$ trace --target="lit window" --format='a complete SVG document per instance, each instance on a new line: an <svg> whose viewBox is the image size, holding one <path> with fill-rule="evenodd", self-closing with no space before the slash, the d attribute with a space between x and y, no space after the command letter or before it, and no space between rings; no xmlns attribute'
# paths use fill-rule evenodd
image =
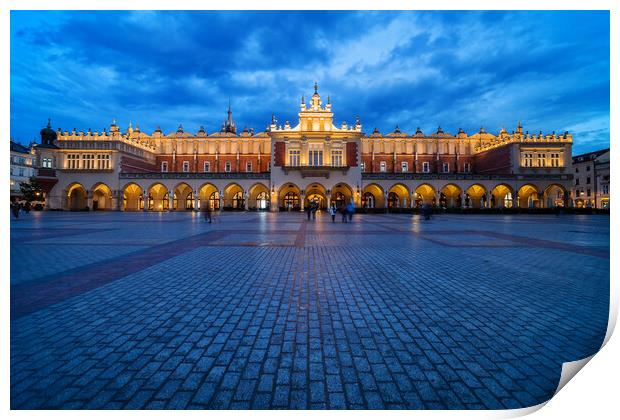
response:
<svg viewBox="0 0 620 420"><path fill-rule="evenodd" d="M525 153L524 155L523 153L523 166L526 167L532 167L533 165L533 154L529 153Z"/></svg>
<svg viewBox="0 0 620 420"><path fill-rule="evenodd" d="M300 166L300 150L289 150L289 166L291 166L295 167Z"/></svg>
<svg viewBox="0 0 620 420"><path fill-rule="evenodd" d="M539 167L543 167L547 165L545 165L546 155L543 153L538 153L537 156L537 166Z"/></svg>
<svg viewBox="0 0 620 420"><path fill-rule="evenodd" d="M50 158L43 158L42 161L42 167L45 168L51 168L52 166L52 159Z"/></svg>
<svg viewBox="0 0 620 420"><path fill-rule="evenodd" d="M308 158L309 156L308 163L311 166L323 166L323 146L320 144L310 144L309 147Z"/></svg>
<svg viewBox="0 0 620 420"><path fill-rule="evenodd" d="M168 172L168 163L167 161L163 161L162 163L161 161L161 172Z"/></svg>
<svg viewBox="0 0 620 420"><path fill-rule="evenodd" d="M423 164L422 168L424 173L429 173L430 171L430 166L429 162L423 162Z"/></svg>
<svg viewBox="0 0 620 420"><path fill-rule="evenodd" d="M361 171L364 172L365 172L366 166L364 162L361 162Z"/></svg>
<svg viewBox="0 0 620 420"><path fill-rule="evenodd" d="M385 161L381 161L380 164L380 172L386 172L386 163Z"/></svg>
<svg viewBox="0 0 620 420"><path fill-rule="evenodd" d="M331 152L332 166L338 167L342 166L342 150L332 150Z"/></svg>
<svg viewBox="0 0 620 420"><path fill-rule="evenodd" d="M228 160L225 164L225 172L231 172L231 164Z"/></svg>
<svg viewBox="0 0 620 420"><path fill-rule="evenodd" d="M401 162L401 171L404 172L408 172L408 162Z"/></svg>
<svg viewBox="0 0 620 420"><path fill-rule="evenodd" d="M184 172L189 172L189 161L183 161L183 167L182 165L183 171Z"/></svg>
<svg viewBox="0 0 620 420"><path fill-rule="evenodd" d="M560 161L559 157L560 157L559 153L552 153L551 156L551 166L554 167L559 167L560 165Z"/></svg>

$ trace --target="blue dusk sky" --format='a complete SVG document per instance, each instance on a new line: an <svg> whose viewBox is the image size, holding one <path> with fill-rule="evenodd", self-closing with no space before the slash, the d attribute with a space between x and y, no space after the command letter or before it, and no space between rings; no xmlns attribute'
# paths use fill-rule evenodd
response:
<svg viewBox="0 0 620 420"><path fill-rule="evenodd" d="M330 95L337 126L344 120L351 125L359 114L364 132L369 133L376 127L385 134L397 126L411 134L418 126L426 133L436 132L438 125L454 134L461 127L471 134L482 127L496 134L503 126L511 132L520 120L529 132L571 132L575 135L573 154L609 147L609 12L530 11L510 12L337 12L249 12L103 11L99 12L11 11L11 137L26 144L35 138L50 116L54 128L100 131L116 118L123 131L131 122L150 134L159 125L165 133L175 131L180 123L186 131L196 132L202 124L208 132L218 131L230 100L237 125L263 131L275 112L279 122L296 123L301 95L310 98L316 80L323 99Z"/></svg>

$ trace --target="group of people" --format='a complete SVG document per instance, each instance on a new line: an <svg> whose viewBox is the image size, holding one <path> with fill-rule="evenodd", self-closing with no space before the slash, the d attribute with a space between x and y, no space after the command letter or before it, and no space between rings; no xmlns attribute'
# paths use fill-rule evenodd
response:
<svg viewBox="0 0 620 420"><path fill-rule="evenodd" d="M20 218L19 217L19 213L23 210L27 215L29 213L32 207L30 202L26 202L23 204L16 201L14 203L12 200L11 205L11 212L16 219Z"/></svg>
<svg viewBox="0 0 620 420"><path fill-rule="evenodd" d="M347 204L342 204L339 209L334 202L328 207L327 211L331 217L333 223L335 221L336 215L339 211L342 216L342 223L352 222L353 214L355 213L355 209L354 204L351 202ZM311 201L306 209L307 215L308 220L316 220L316 213L319 209L319 203L316 201Z"/></svg>

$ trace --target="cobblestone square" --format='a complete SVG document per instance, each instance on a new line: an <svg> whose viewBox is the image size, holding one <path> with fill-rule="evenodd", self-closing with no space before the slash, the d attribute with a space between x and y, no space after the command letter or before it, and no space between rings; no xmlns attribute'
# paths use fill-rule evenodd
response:
<svg viewBox="0 0 620 420"><path fill-rule="evenodd" d="M304 213L223 213L214 224L207 224L198 213L36 212L11 221L11 409L496 409L525 407L549 400L558 385L562 363L587 357L598 350L606 333L609 299L609 217L599 216L495 215L438 215L428 222L412 215L355 215L352 223L333 222L325 213L308 222Z"/></svg>

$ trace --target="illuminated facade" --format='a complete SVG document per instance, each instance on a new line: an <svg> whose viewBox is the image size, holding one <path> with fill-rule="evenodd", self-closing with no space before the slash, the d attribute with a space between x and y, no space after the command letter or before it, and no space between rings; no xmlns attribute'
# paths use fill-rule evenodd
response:
<svg viewBox="0 0 620 420"><path fill-rule="evenodd" d="M359 118L351 125L334 125L331 100L323 104L317 85L308 103L301 99L298 124L278 124L275 116L264 133L245 128L238 132L229 106L228 117L218 132L208 133L202 126L197 133L186 133L181 125L176 131L165 135L159 128L149 135L130 125L123 133L115 122L104 132L53 131L50 124L41 131L42 142L37 148L38 180L47 186L47 209L82 210L83 209L133 211L178 211L205 208L251 210L303 210L310 200L318 201L323 208L335 202L337 206L353 201L358 208L411 208L427 203L447 207L519 207L523 208L571 205L572 168L571 163L572 134L530 134L519 124L511 134L503 128L496 136L482 129L471 136L460 130L454 135L439 129L431 134L402 132L398 127L390 134L381 134L376 128L369 134L364 134Z"/></svg>

